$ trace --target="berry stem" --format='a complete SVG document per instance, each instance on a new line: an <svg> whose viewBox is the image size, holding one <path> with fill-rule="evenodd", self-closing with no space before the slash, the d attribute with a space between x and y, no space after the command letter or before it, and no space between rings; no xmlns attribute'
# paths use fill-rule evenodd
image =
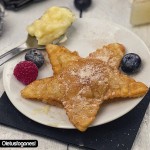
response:
<svg viewBox="0 0 150 150"><path fill-rule="evenodd" d="M82 18L82 12L83 12L81 8L80 10L80 18Z"/></svg>

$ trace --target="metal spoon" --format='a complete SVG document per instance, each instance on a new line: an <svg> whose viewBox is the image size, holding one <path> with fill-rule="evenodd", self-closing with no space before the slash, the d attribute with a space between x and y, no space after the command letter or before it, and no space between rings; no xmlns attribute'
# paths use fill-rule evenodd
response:
<svg viewBox="0 0 150 150"><path fill-rule="evenodd" d="M44 50L45 48L45 46L39 46L37 41L36 38L29 35L28 36L26 42L15 48L14 48L9 51L5 53L0 56L0 66L12 58L25 51L28 50L35 48L38 50ZM52 44L57 44L66 36L64 35L61 36L57 39L52 42Z"/></svg>

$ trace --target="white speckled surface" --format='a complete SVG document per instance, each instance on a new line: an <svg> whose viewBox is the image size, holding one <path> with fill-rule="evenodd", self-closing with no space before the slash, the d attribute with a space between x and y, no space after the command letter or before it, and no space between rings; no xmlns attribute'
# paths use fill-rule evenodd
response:
<svg viewBox="0 0 150 150"><path fill-rule="evenodd" d="M72 9L77 16L79 14L77 10L73 7L73 2L69 0L47 0L47 1L30 6L18 12L7 11L5 15L4 28L4 32L0 38L0 55L5 52L14 47L24 42L26 38L26 34L25 29L27 24L28 24L41 15L47 8L55 5L62 6L66 6ZM132 0L108 0L110 1L102 0L94 0L91 8L83 13L83 17L95 17L110 20L128 28L134 32L142 38L150 49L150 25L146 25L137 27L132 27L130 24L130 16L131 4ZM7 127L0 125L0 139L37 139L39 143L39 147L34 149L45 150L67 150L67 145L59 142L34 135L20 131ZM150 147L150 110L150 105L146 113L140 129L134 143L133 150L148 150ZM4 92L2 81L2 66L0 69L0 95ZM69 150L75 150L80 149L70 146L69 145Z"/></svg>

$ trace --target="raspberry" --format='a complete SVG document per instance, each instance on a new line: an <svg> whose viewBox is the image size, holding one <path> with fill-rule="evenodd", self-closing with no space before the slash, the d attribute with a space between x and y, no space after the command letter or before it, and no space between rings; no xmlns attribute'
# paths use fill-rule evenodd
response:
<svg viewBox="0 0 150 150"><path fill-rule="evenodd" d="M15 66L14 71L13 73L17 80L18 80L24 84L27 85L35 80L36 80L36 79L38 75L38 69L37 67L33 62L29 61L22 61L20 62Z"/></svg>

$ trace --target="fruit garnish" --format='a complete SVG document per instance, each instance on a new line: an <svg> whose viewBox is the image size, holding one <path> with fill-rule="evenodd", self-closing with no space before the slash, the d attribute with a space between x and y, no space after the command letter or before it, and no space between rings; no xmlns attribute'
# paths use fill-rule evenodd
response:
<svg viewBox="0 0 150 150"><path fill-rule="evenodd" d="M27 85L35 80L36 80L36 79L38 75L38 69L37 67L33 62L29 61L22 61L18 63L15 67L13 73L17 80L21 82L26 85Z"/></svg>
<svg viewBox="0 0 150 150"><path fill-rule="evenodd" d="M126 73L134 73L138 71L139 71L141 64L141 60L140 56L134 53L129 53L125 55L122 59L121 63L121 67L122 71L124 71Z"/></svg>
<svg viewBox="0 0 150 150"><path fill-rule="evenodd" d="M93 0L74 0L74 4L76 8L80 11L80 18L82 18L82 11L86 9L91 5L92 1Z"/></svg>
<svg viewBox="0 0 150 150"><path fill-rule="evenodd" d="M31 49L33 50L28 51L25 56L25 60L30 61L31 61L36 64L37 67L39 68L43 65L45 60L44 61L44 57L43 54L39 51L35 49Z"/></svg>

